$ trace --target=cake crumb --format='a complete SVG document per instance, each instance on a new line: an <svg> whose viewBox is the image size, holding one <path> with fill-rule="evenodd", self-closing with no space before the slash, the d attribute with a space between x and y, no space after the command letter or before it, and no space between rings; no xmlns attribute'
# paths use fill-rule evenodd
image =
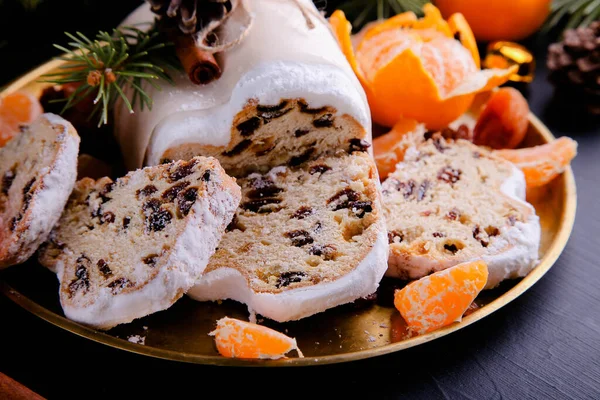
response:
<svg viewBox="0 0 600 400"><path fill-rule="evenodd" d="M371 333L366 330L365 329L364 333L367 334L368 338L367 337L368 342L375 342L376 340L376 338L370 334Z"/></svg>
<svg viewBox="0 0 600 400"><path fill-rule="evenodd" d="M143 345L145 345L146 336L135 335L131 335L127 337L127 340L132 343Z"/></svg>

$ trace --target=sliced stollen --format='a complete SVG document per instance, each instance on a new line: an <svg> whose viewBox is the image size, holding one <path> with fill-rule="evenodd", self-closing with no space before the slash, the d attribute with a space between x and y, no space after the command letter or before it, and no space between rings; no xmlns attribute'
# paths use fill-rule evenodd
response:
<svg viewBox="0 0 600 400"><path fill-rule="evenodd" d="M416 279L463 262L481 258L488 264L489 274L486 288L493 288L505 279L525 276L537 264L540 235L539 219L533 207L525 201L525 181L522 172L512 164L495 156L465 140L447 140L437 135L423 143L406 151L404 160L382 185L384 206L387 223L390 252L388 275L405 279Z"/></svg>
<svg viewBox="0 0 600 400"><path fill-rule="evenodd" d="M187 294L198 301L232 299L245 303L251 311L280 322L299 319L374 293L387 267L388 245L378 185L378 176L373 160L367 153L339 151L336 155L322 157L298 167L277 167L265 174L256 173L237 180L242 188L243 198L238 210L204 274Z"/></svg>
<svg viewBox="0 0 600 400"><path fill-rule="evenodd" d="M175 84L159 83L161 90L148 89L153 101L152 112L130 114L124 104L118 104L115 110L115 133L130 168L157 164L166 159L187 159L195 155L215 156L229 174L239 176L256 171L264 173L276 166L295 162L299 159L315 159L319 152L348 148L350 139L371 141L370 113L365 93L342 52L330 28L311 0L253 0L245 2L254 18L251 29L238 45L220 54L225 65L222 76L208 85L194 85L185 73L172 72ZM148 4L144 4L128 17L123 26L153 21L155 17ZM221 27L219 35L231 37L239 34L240 24L236 22L242 7L238 7Z"/></svg>
<svg viewBox="0 0 600 400"><path fill-rule="evenodd" d="M43 114L29 126L23 126L20 132L0 150L0 269L26 261L47 238L51 230L59 219L75 183L77 171L77 157L80 139L72 125L61 117L51 114Z"/></svg>
<svg viewBox="0 0 600 400"><path fill-rule="evenodd" d="M360 150L362 146L370 147L370 141L365 140L368 136L363 126L347 114L339 115L336 108L329 106L311 108L303 98L281 99L277 105L260 104L255 100L249 101L242 110L234 116L230 142L224 147L207 145L192 141L172 146L161 152L160 162L168 162L172 159L188 159L198 154L216 157L229 174L240 176L253 172L268 172L273 166L284 165L296 166L323 153L332 153L337 149L345 149L349 151ZM173 139L173 135L155 135L150 142L151 146L160 141ZM147 159L152 163L157 161L156 157L152 156Z"/></svg>
<svg viewBox="0 0 600 400"><path fill-rule="evenodd" d="M106 329L167 308L182 296L195 282L206 266L240 201L240 189L232 178L226 175L216 159L197 157L187 162L182 161L134 171L115 181L105 177L97 181L87 178L78 182L57 227L51 234L47 243L40 251L40 263L56 272L60 283L60 301L66 316L71 319L101 329Z"/></svg>

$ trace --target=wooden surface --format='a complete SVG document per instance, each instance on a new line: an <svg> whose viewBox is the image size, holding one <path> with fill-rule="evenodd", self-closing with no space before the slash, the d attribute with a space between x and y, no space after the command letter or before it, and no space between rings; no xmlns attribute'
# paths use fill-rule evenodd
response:
<svg viewBox="0 0 600 400"><path fill-rule="evenodd" d="M525 43L537 52L538 66L536 80L524 90L532 109L557 136L568 135L579 141L579 154L573 164L578 190L578 212L572 237L555 266L533 288L501 310L463 330L428 344L395 354L348 364L298 369L239 369L197 366L152 359L109 348L65 332L29 314L0 295L0 371L48 398L138 398L156 395L159 390L174 398L192 395L198 399L219 391L225 398L258 394L263 398L275 398L287 394L317 397L360 398L471 399L600 399L600 122L581 118L578 105L556 103L553 99L553 88L547 83L544 61L546 42L538 40ZM120 11L102 22L82 22L58 30L91 29L89 25L110 28L136 1L122 1L119 8L109 1L114 10ZM27 57L21 72L45 60L48 55L42 51ZM40 50L56 39L49 34L37 39ZM15 61L8 67L8 75L18 73Z"/></svg>

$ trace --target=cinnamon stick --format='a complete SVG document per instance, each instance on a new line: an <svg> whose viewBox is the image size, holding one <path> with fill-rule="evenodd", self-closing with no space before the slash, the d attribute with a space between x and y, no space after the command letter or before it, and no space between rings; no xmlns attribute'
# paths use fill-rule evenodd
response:
<svg viewBox="0 0 600 400"><path fill-rule="evenodd" d="M0 372L0 399L23 400L44 400L44 398L40 396L26 387L19 383L13 380L7 376Z"/></svg>
<svg viewBox="0 0 600 400"><path fill-rule="evenodd" d="M198 48L192 36L179 33L175 35L172 39L174 43L177 55L190 80L197 85L206 84L220 77L222 72L213 54Z"/></svg>

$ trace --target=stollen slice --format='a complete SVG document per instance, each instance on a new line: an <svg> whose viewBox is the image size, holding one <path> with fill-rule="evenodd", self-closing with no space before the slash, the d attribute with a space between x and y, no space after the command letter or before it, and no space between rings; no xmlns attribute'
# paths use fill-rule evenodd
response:
<svg viewBox="0 0 600 400"><path fill-rule="evenodd" d="M183 295L198 279L232 218L240 200L240 187L223 170L217 160L212 158L196 157L187 162L181 161L138 170L114 181L106 177L96 181L86 178L78 182L57 227L40 253L40 262L57 273L60 284L59 296L65 315L70 319L101 329L108 329L169 307Z"/></svg>
<svg viewBox="0 0 600 400"><path fill-rule="evenodd" d="M382 185L390 251L388 275L405 279L417 279L437 271L471 260L482 259L487 263L489 272L486 288L493 288L505 279L525 276L537 264L540 239L540 229L539 218L530 204L525 201L525 180L522 172L511 163L495 156L466 140L446 140L438 135L406 151L403 161Z"/></svg>
<svg viewBox="0 0 600 400"><path fill-rule="evenodd" d="M255 173L237 180L242 188L243 198L236 214L204 274L187 294L193 298L201 301L231 299L245 303L250 311L280 322L300 319L374 293L387 267L388 246L377 174L373 159L367 152L348 153L342 150L336 156L325 156L296 167L283 166L274 168L266 174Z"/></svg>
<svg viewBox="0 0 600 400"><path fill-rule="evenodd" d="M3 147L0 148L0 269L25 262L47 238L54 225L58 221L75 183L77 171L77 157L80 139L72 125L61 117L51 114L43 114L30 125L21 127L21 131Z"/></svg>

